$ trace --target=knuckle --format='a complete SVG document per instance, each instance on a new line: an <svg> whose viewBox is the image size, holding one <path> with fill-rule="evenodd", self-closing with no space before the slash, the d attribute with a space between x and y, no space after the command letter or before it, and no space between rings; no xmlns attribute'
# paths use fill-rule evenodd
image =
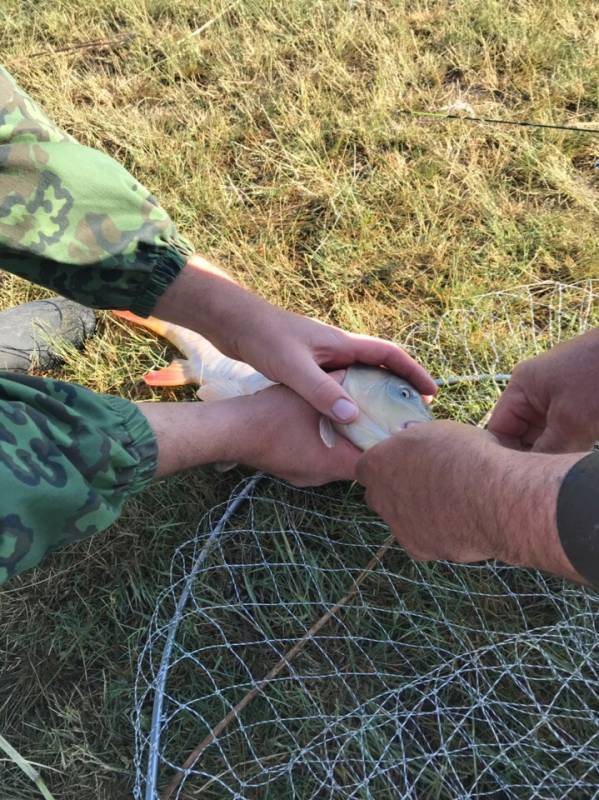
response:
<svg viewBox="0 0 599 800"><path fill-rule="evenodd" d="M516 365L512 371L512 380L517 379L526 378L529 374L535 370L536 364L536 358L532 357L523 360Z"/></svg>

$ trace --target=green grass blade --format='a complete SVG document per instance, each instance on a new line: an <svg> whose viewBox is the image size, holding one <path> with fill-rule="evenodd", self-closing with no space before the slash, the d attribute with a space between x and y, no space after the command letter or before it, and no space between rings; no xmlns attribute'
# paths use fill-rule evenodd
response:
<svg viewBox="0 0 599 800"><path fill-rule="evenodd" d="M0 734L0 747L6 754L27 776L38 788L45 800L56 800L48 789L42 778L30 763Z"/></svg>

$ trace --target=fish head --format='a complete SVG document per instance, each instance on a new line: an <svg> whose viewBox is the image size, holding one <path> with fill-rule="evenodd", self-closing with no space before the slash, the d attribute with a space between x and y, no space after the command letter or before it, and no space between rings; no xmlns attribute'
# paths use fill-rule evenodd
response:
<svg viewBox="0 0 599 800"><path fill-rule="evenodd" d="M406 380L382 368L356 365L347 369L342 385L359 408L359 415L355 421L347 425L332 424L334 428L362 450L366 450L387 438L413 425L432 420L432 416L420 393ZM331 430L327 430L326 422L322 422L320 427L321 435L325 444L332 445Z"/></svg>

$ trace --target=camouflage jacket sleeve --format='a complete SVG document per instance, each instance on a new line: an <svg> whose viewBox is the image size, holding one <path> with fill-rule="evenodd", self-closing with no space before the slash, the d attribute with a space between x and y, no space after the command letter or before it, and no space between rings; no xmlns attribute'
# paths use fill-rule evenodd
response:
<svg viewBox="0 0 599 800"><path fill-rule="evenodd" d="M26 569L36 565L49 551L106 529L117 517L126 499L146 486L154 475L157 457L156 440L145 418L134 404L120 398L98 395L80 387L37 377L0 372L0 495L2 499L0 511L0 583Z"/></svg>
<svg viewBox="0 0 599 800"><path fill-rule="evenodd" d="M191 251L190 245L178 235L174 225L152 195L121 166L106 154L80 144L56 127L43 112L15 83L9 74L0 67L0 267L92 307L126 309L147 317L161 294L181 269Z"/></svg>

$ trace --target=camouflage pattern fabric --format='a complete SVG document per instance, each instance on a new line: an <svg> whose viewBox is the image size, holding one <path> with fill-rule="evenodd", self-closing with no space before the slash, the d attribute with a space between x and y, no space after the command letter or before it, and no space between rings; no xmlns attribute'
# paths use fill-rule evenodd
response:
<svg viewBox="0 0 599 800"><path fill-rule="evenodd" d="M144 316L150 314L158 298L181 269L192 249L177 233L175 226L153 196L121 166L106 154L80 144L56 127L34 102L16 84L10 75L0 66L0 267L91 307L127 309Z"/></svg>
<svg viewBox="0 0 599 800"><path fill-rule="evenodd" d="M127 497L145 488L154 475L157 458L156 440L145 418L133 403L120 398L95 394L81 387L31 376L0 372L0 583L36 564L49 552L56 548L104 530L117 518Z"/></svg>
<svg viewBox="0 0 599 800"><path fill-rule="evenodd" d="M56 126L0 66L0 267L91 307L127 309L142 315L150 314L158 298L181 269L192 249L151 194L109 156L79 144ZM52 549L104 530L118 517L126 498L144 488L156 472L157 442L144 416L130 401L96 394L57 381L0 372L0 583L37 563Z"/></svg>

